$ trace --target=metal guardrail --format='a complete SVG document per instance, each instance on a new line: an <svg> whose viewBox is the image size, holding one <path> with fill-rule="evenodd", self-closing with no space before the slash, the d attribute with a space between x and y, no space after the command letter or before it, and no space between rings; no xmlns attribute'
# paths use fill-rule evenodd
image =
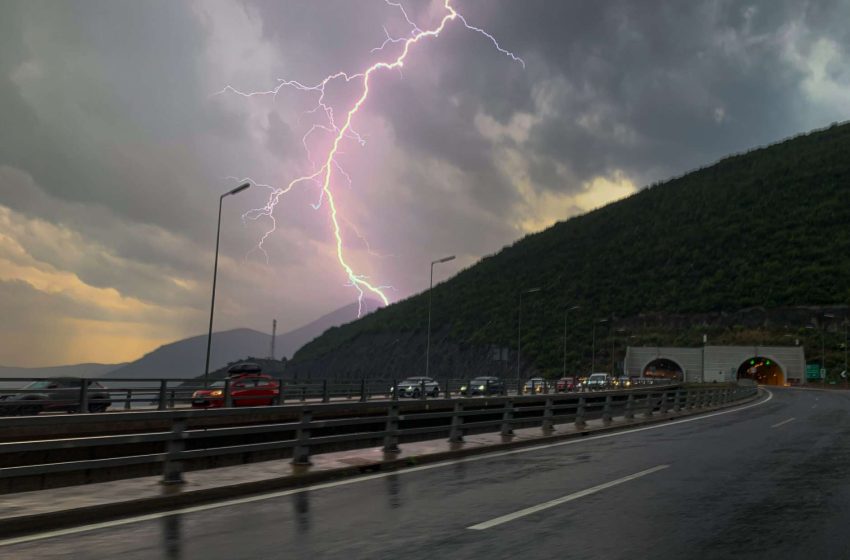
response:
<svg viewBox="0 0 850 560"><path fill-rule="evenodd" d="M168 417L171 430L131 434L0 443L0 458L6 466L0 469L0 480L74 473L82 474L101 469L160 464L164 484L180 483L185 464L197 459L276 450L289 450L293 464L308 465L312 452L330 449L339 444L369 446L380 440L386 453L398 452L400 443L423 437L446 437L453 442L462 442L467 432L497 432L510 437L515 426L538 426L548 433L557 423L573 422L581 428L591 416L608 423L619 411L625 419L683 410L705 408L745 398L756 393L757 387L676 385L658 388L590 393L562 393L516 397L489 397L485 399L441 399L410 413L403 413L397 400L368 403L328 403L320 406L348 412L348 417L315 420L313 416L316 405L286 406L290 410L296 408L299 420L294 422L273 422L274 417L283 407L277 406L255 408L256 413L269 419L268 423L245 426L187 429L187 421L198 416L228 417L239 413L238 409L191 410L156 412L117 413L108 416L110 421L141 422ZM45 462L45 453L87 449L91 458ZM158 452L109 454L106 450L127 448L129 444L161 445ZM8 419L13 426L28 426L55 421L55 416ZM233 443L233 437L244 438L259 434L271 439L246 443ZM62 421L85 421L85 416L68 416Z"/></svg>
<svg viewBox="0 0 850 560"><path fill-rule="evenodd" d="M40 388L32 389L0 386L0 416L35 415L44 412L96 413L105 411L164 410L192 408L195 391L208 389L200 379L140 379L84 378L74 387ZM327 380L310 383L301 383L275 378L279 388L275 395L246 395L234 390L233 385L238 379L214 380L223 382L220 395L205 399L213 402L213 407L269 405L281 405L287 402L331 402L337 400L357 400L365 402L377 399L397 399L400 380L377 380L341 381ZM505 395L546 394L557 392L555 382L538 383L514 378L503 381L498 391L488 384L484 389L473 392L489 396L498 393ZM430 398L452 398L465 396L464 386L469 388L471 379L442 379L434 391L424 384L410 396L423 400ZM673 384L672 380L644 379L635 383L634 388ZM29 378L0 378L0 384L11 385L45 380ZM3 400L12 395L17 396L15 400ZM32 394L33 400L20 399ZM48 393L50 398L35 398Z"/></svg>

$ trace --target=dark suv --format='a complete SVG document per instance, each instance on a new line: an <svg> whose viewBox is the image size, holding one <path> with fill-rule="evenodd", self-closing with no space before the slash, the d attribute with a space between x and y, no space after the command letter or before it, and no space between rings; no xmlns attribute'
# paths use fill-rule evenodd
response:
<svg viewBox="0 0 850 560"><path fill-rule="evenodd" d="M8 394L0 395L0 414L11 415L36 415L43 411L55 411L78 412L80 407L82 380L78 378L65 377L61 378L52 378L34 381L23 388L21 393ZM105 386L95 380L86 380L88 389L87 393L88 407L89 412L104 412L111 404L110 396Z"/></svg>
<svg viewBox="0 0 850 560"><path fill-rule="evenodd" d="M460 391L461 395L468 396L481 395L485 396L494 395L506 395L506 388L504 382L497 377L491 376L481 376L473 379L466 384L460 387Z"/></svg>

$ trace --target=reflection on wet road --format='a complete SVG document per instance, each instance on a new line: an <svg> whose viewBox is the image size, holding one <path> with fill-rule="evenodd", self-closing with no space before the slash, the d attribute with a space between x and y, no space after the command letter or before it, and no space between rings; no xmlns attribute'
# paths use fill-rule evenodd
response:
<svg viewBox="0 0 850 560"><path fill-rule="evenodd" d="M355 483L294 493L283 496L1 547L1 558L98 558L191 560L290 558L554 558L621 559L650 558L850 558L850 542L845 527L850 515L850 394L776 389L771 401L747 409L695 421L678 423L511 454L475 458L428 469L380 474Z"/></svg>

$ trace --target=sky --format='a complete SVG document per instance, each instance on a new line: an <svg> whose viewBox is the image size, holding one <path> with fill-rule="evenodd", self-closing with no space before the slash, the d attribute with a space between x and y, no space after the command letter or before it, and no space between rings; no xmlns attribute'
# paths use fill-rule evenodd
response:
<svg viewBox="0 0 850 560"><path fill-rule="evenodd" d="M401 0L402 9L381 0L195 0L77 0L73 2L3 0L0 11L0 365L33 366L134 360L160 344L207 331L219 196L249 177L254 186L223 201L215 330L246 327L268 332L274 317L281 333L358 299L358 291L339 261L330 201L321 181L298 181L267 211L273 189L286 190L291 181L320 171L350 108L363 92L362 72L376 62L397 60L406 39L438 26L448 12L440 0ZM335 150L326 188L333 197L343 259L357 279L379 289L392 303L428 288L430 261L453 254L457 260L437 266L435 281L442 280L525 235L732 154L850 118L850 0L679 1L541 1L452 0L459 17L446 22L440 34L411 44L401 67L375 70L369 77L369 92ZM352 78L328 81L323 99L313 86L341 71ZM276 95L240 95L276 90Z"/></svg>

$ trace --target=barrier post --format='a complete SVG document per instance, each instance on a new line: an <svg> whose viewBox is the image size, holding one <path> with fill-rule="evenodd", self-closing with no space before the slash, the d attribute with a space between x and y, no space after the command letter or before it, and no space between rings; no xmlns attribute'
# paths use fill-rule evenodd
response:
<svg viewBox="0 0 850 560"><path fill-rule="evenodd" d="M167 380L162 379L160 382L158 404L158 410L165 410L167 403L166 404L167 388Z"/></svg>
<svg viewBox="0 0 850 560"><path fill-rule="evenodd" d="M513 399L507 399L504 406L502 418L501 431L501 435L507 437L515 435L512 428L513 414Z"/></svg>
<svg viewBox="0 0 850 560"><path fill-rule="evenodd" d="M385 431L383 451L386 453L399 453L400 449L398 445L399 410L399 406L397 402L392 402L389 407L387 417Z"/></svg>
<svg viewBox="0 0 850 560"><path fill-rule="evenodd" d="M302 409L300 416L300 423L296 431L296 444L293 451L292 465L310 465L309 451L310 423L312 419L312 411L308 409Z"/></svg>
<svg viewBox="0 0 850 560"><path fill-rule="evenodd" d="M585 417L586 413L586 399L584 396L580 396L578 401L578 405L576 411L575 425L580 428L586 425Z"/></svg>
<svg viewBox="0 0 850 560"><path fill-rule="evenodd" d="M232 394L231 385L231 379L225 379L224 394L224 407L229 408L233 406Z"/></svg>
<svg viewBox="0 0 850 560"><path fill-rule="evenodd" d="M463 431L462 426L463 422L463 418L460 414L463 410L462 400L455 401L451 423L449 442L454 443L458 443L463 442Z"/></svg>
<svg viewBox="0 0 850 560"><path fill-rule="evenodd" d="M630 392L627 398L624 416L626 420L634 420L635 404L635 394Z"/></svg>
<svg viewBox="0 0 850 560"><path fill-rule="evenodd" d="M172 420L171 439L167 442L166 459L163 466L163 475L162 484L167 485L180 484L184 482L182 475L183 470L183 466L182 462L179 458L179 453L183 451L185 447L184 434L186 427L186 418L176 418Z"/></svg>
<svg viewBox="0 0 850 560"><path fill-rule="evenodd" d="M610 424L612 421L612 413L611 411L612 397L610 394L606 396L603 411L602 418L604 424Z"/></svg>

